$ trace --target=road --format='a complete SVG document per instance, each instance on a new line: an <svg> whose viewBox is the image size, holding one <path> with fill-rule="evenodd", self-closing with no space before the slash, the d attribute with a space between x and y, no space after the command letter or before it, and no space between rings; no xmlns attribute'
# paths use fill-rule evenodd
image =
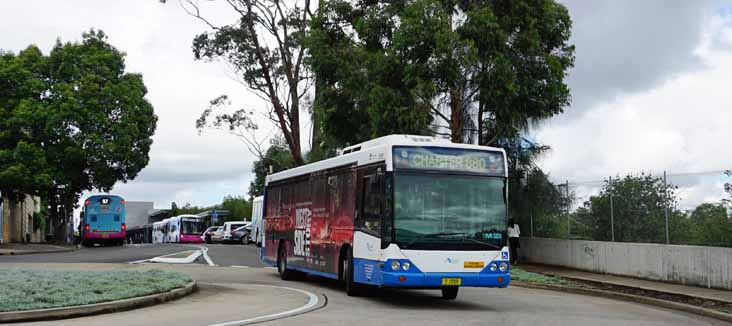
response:
<svg viewBox="0 0 732 326"><path fill-rule="evenodd" d="M32 263L36 262L43 263L125 263L143 260L158 256L166 255L193 249L198 246L209 248L208 254L217 266L243 266L260 267L264 266L259 259L257 248L252 245L244 246L240 245L210 244L185 245L179 244L164 244L162 245L126 245L122 247L93 247L89 248L83 247L73 252L29 255L5 256L0 256L0 267L5 263Z"/></svg>
<svg viewBox="0 0 732 326"><path fill-rule="evenodd" d="M201 290L190 296L170 303L131 311L59 321L34 323L40 325L78 325L95 324L156 325L173 324L177 326L210 324L248 318L273 311L296 307L306 301L304 296L278 289L265 290L250 284L282 286L306 290L327 297L327 305L321 309L302 315L269 322L273 325L415 325L424 326L453 324L458 325L649 325L667 326L710 325L729 325L722 322L676 311L628 302L558 292L511 287L503 289L463 288L455 301L441 300L439 291L421 290L378 290L367 297L347 297L336 281L310 276L305 281L282 282L272 268L260 268L256 248L250 246L208 245L208 252L217 267L210 267L204 264L168 265L94 264L101 262L123 262L145 258L140 255L176 252L190 250L189 246L167 245L118 248L90 248L67 254L39 255L0 257L0 267L32 267L51 258L55 261L73 259L65 262L84 262L84 264L45 264L43 268L160 268L188 273L200 284Z"/></svg>

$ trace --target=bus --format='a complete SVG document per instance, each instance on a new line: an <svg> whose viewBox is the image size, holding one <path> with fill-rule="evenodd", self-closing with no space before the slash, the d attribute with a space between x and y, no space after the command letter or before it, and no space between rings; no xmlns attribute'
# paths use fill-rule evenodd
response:
<svg viewBox="0 0 732 326"><path fill-rule="evenodd" d="M81 229L80 236L82 246L91 246L95 244L105 245L110 244L120 246L124 244L126 234L125 213L125 201L122 197L114 195L95 195L87 198L80 214L81 219L80 224Z"/></svg>
<svg viewBox="0 0 732 326"><path fill-rule="evenodd" d="M166 243L168 234L168 218L158 222L153 222L153 239L152 243L157 244Z"/></svg>
<svg viewBox="0 0 732 326"><path fill-rule="evenodd" d="M168 230L167 237L167 242L174 243L202 243L203 241L201 237L206 228L203 218L195 215L184 214L167 219L167 226Z"/></svg>
<svg viewBox="0 0 732 326"><path fill-rule="evenodd" d="M262 241L262 226L263 200L264 196L260 196L253 199L252 204L251 230L250 235L250 242L255 243L257 247L261 247Z"/></svg>
<svg viewBox="0 0 732 326"><path fill-rule="evenodd" d="M510 281L509 251L507 245L507 168L506 155L504 149L466 144L456 144L439 138L407 135L390 135L345 148L339 156L270 175L265 178L264 199L264 242L260 252L261 260L276 267L281 278L286 280L309 274L336 279L344 283L348 296L360 295L368 286L405 288L440 289L444 299L455 299L460 287L507 287Z"/></svg>

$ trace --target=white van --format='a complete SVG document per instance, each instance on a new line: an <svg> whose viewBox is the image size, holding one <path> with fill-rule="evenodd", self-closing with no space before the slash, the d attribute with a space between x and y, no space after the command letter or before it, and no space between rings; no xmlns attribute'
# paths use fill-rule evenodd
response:
<svg viewBox="0 0 732 326"><path fill-rule="evenodd" d="M251 222L243 221L231 221L229 222L225 222L223 226L223 231L222 242L227 243L232 241L231 239L232 235L232 231L240 227L249 225L250 223Z"/></svg>
<svg viewBox="0 0 732 326"><path fill-rule="evenodd" d="M263 242L263 217L262 219L263 211L263 196L260 196L253 199L252 208L251 226L250 239L251 242L256 243L257 247L260 247Z"/></svg>

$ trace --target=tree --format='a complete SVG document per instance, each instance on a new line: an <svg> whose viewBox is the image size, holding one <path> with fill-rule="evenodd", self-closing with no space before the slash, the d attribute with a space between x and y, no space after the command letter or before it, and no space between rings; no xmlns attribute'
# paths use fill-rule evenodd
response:
<svg viewBox="0 0 732 326"><path fill-rule="evenodd" d="M251 220L252 206L250 201L243 197L233 196L227 196L223 199L221 207L229 212L228 220L233 221Z"/></svg>
<svg viewBox="0 0 732 326"><path fill-rule="evenodd" d="M564 210L564 196L550 180L548 175L538 168L534 168L527 173L524 180L525 184L521 184L520 178L511 179L509 186L509 194L508 198L509 216L515 219L519 224L525 235L529 235L531 228L531 220L533 220L535 230L537 235L547 237L560 237L561 229L557 228L558 224L553 222L559 221Z"/></svg>
<svg viewBox="0 0 732 326"><path fill-rule="evenodd" d="M316 112L323 117L323 132L333 138L353 136L338 132L343 129L366 135L360 126L364 118L371 118L372 135L381 133L382 124L394 124L398 127L420 127L433 122L420 113L427 112L434 116L433 133L441 134L439 126L446 126L453 142L470 142L472 133L477 131L479 144L496 145L503 139L517 139L532 121L545 119L561 112L569 102L569 90L564 81L566 72L574 63L574 47L568 44L572 23L565 7L551 0L499 1L453 1L449 0L361 1L354 5L343 0L330 2L322 9L324 18L314 21L309 47L312 57L310 61L318 82L323 82L325 89L316 100Z"/></svg>
<svg viewBox="0 0 732 326"><path fill-rule="evenodd" d="M268 174L282 171L294 167L295 165L287 148L280 142L274 141L268 149L262 158L254 162L252 170L255 174L255 179L250 184L248 195L252 198L263 195L265 179Z"/></svg>
<svg viewBox="0 0 732 326"><path fill-rule="evenodd" d="M44 105L42 95L46 89L45 57L37 47L31 46L16 55L10 52L0 52L0 190L3 196L15 201L22 199L26 194L37 195L51 188L52 184L50 167L44 155L42 146L37 140L44 123Z"/></svg>
<svg viewBox="0 0 732 326"><path fill-rule="evenodd" d="M693 244L712 246L732 246L732 224L727 213L727 209L722 204L716 204L704 203L695 208L690 217L693 224L691 230L693 230Z"/></svg>
<svg viewBox="0 0 732 326"><path fill-rule="evenodd" d="M582 216L584 224L590 226L593 240L611 240L610 198L612 195L615 240L626 242L665 242L665 222L664 209L668 206L669 216L670 239L676 242L685 242L689 240L688 225L688 219L680 212L674 209L678 200L675 194L676 187L672 185L665 185L662 178L643 173L639 175L629 175L621 179L606 180L599 194L591 197L584 204L586 215Z"/></svg>
<svg viewBox="0 0 732 326"><path fill-rule="evenodd" d="M3 111L23 136L17 143L16 148L24 149L23 153L35 153L23 156L13 155L17 160L15 166L22 166L15 175L26 177L25 171L41 170L48 178L32 184L36 192L43 192L48 201L50 215L55 226L58 240L65 239L65 226L81 193L86 190L98 189L104 191L110 191L116 182L132 180L149 162L149 151L157 120L152 106L145 98L147 91L140 74L125 73L124 54L106 42L106 36L101 30L84 33L81 43L62 43L58 41L47 57L32 47L25 51L33 53L35 81L32 91L18 92L24 88L14 88L15 94L23 94L20 99L0 100L4 102ZM1 80L1 84L22 85L22 79ZM3 134L4 142L10 139ZM29 158L36 160L29 165ZM9 175L13 175L12 164Z"/></svg>
<svg viewBox="0 0 732 326"><path fill-rule="evenodd" d="M268 116L278 127L284 138L295 165L303 165L304 161L300 139L301 135L300 112L307 103L306 96L311 88L312 80L303 62L305 55L303 39L307 32L312 14L310 0L288 2L265 0L227 0L233 11L238 14L239 20L234 24L226 26L215 26L202 16L197 1L185 0L180 3L188 13L204 22L213 30L196 36L193 41L193 50L195 58L199 60L207 60L224 59L246 87L270 105ZM242 128L247 132L236 134L244 137L249 145L258 143L250 133L258 128L251 120L252 110L241 109L232 114L221 114L213 118L220 123L224 122L233 131ZM212 109L206 109L197 124L200 131L212 114ZM317 127L313 130L312 148L317 150L319 143L317 136ZM211 102L216 106L227 97L223 96Z"/></svg>

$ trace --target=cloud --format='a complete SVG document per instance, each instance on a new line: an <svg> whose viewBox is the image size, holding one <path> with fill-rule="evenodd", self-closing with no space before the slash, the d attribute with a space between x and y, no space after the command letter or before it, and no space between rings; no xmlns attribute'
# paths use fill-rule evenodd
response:
<svg viewBox="0 0 732 326"><path fill-rule="evenodd" d="M634 66L621 69L617 76L626 73L636 77L646 72L657 75L641 83L629 83L627 90L612 97L601 97L581 114L568 119L548 122L537 131L537 138L552 147L552 151L539 164L559 181L601 180L606 177L631 173L650 172L658 176L665 170L672 174L691 172L705 172L703 178L683 180L682 205L695 205L703 201L718 201L722 196L717 185L721 178L719 171L732 168L732 139L730 135L732 116L732 93L728 90L732 81L732 53L729 49L732 42L726 35L732 35L730 16L715 15L713 9L708 9L708 16L701 28L697 29L698 37L688 38L689 45L684 47L685 51L676 53L681 58L694 56L699 63L682 70L667 67L662 74L655 73L660 69L658 65L648 63L648 67ZM599 85L607 82L605 89L599 86L576 89L572 92L612 92L621 80L618 76L606 78L601 76L590 82ZM616 52L607 52L606 57L613 57ZM659 57L659 63L671 61ZM594 43L587 43L581 46L592 47ZM594 87L599 91L588 91ZM657 43L654 47L664 47Z"/></svg>
<svg viewBox="0 0 732 326"><path fill-rule="evenodd" d="M596 104L632 93L649 90L677 74L700 68L701 62L694 52L701 40L704 21L712 13L713 7L711 1L666 1L662 0L642 1L621 0L611 1L559 0L568 7L573 23L571 42L576 45L576 66L569 72L568 83L572 90L573 104L560 119L572 119L586 113L589 108Z"/></svg>
<svg viewBox="0 0 732 326"><path fill-rule="evenodd" d="M169 206L171 201L201 205L209 205L220 201L224 195L245 195L251 178L251 164L255 159L240 141L225 132L206 131L200 136L195 129L195 121L211 99L223 94L229 94L235 106L256 109L264 108L262 101L245 90L243 86L226 76L226 69L221 63L194 61L191 46L193 37L207 29L203 24L185 13L174 0L164 4L152 0L113 1L6 1L0 2L0 30L9 31L0 35L0 47L6 50L18 51L34 43L47 53L59 37L63 42L80 40L82 32L93 28L102 30L108 35L110 43L126 54L127 71L141 73L148 90L147 98L152 103L159 118L148 167L141 172L137 179L126 184L119 183L113 191L133 200L154 200L157 206ZM237 17L224 1L202 2L204 14L218 24L232 23ZM260 124L268 124L261 118Z"/></svg>

